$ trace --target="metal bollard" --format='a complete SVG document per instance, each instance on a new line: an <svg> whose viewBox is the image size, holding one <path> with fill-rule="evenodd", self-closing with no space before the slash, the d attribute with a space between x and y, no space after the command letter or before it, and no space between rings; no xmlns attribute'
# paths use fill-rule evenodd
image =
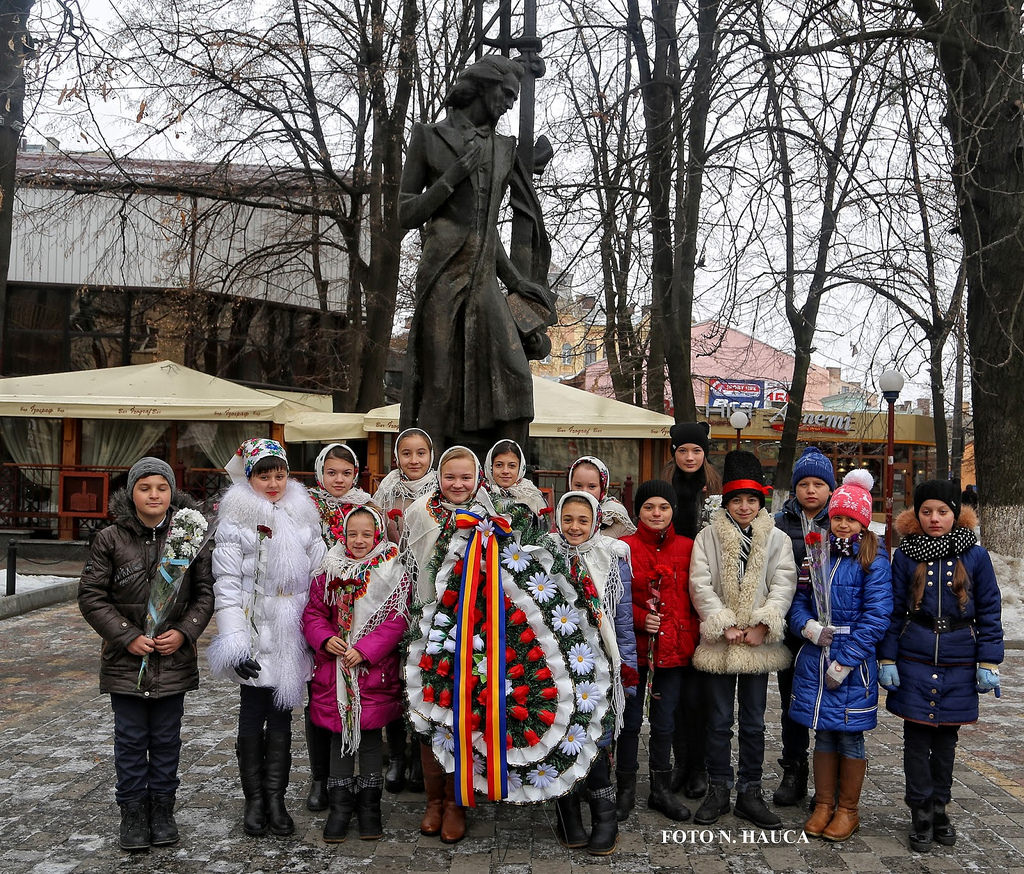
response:
<svg viewBox="0 0 1024 874"><path fill-rule="evenodd" d="M6 596L11 596L15 595L16 581L17 546L15 541L10 541L8 545L7 556L6 581Z"/></svg>

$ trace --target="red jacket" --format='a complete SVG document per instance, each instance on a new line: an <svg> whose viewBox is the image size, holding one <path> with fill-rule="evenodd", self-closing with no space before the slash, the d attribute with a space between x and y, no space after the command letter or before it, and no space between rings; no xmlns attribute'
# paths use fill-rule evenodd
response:
<svg viewBox="0 0 1024 874"><path fill-rule="evenodd" d="M641 667L648 665L649 637L643 626L650 611L651 583L659 590L660 603L657 612L663 617L654 652L654 667L674 667L689 665L699 639L699 620L692 608L689 596L689 569L693 540L676 533L671 525L663 532L655 532L638 520L638 532L620 539L629 545L631 555L633 616L636 636L638 662Z"/></svg>

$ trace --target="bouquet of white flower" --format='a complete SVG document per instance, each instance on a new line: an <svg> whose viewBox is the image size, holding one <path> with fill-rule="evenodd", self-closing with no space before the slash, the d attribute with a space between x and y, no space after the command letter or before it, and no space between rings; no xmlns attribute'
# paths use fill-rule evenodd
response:
<svg viewBox="0 0 1024 874"><path fill-rule="evenodd" d="M193 509L182 509L177 511L171 519L169 532L163 553L150 587L150 594L144 628L145 635L151 638L156 635L157 630L167 617L170 606L178 592L185 573L192 562L199 554L209 538L209 523L202 513ZM137 681L137 688L141 688L141 682L148 665L148 654L143 657Z"/></svg>

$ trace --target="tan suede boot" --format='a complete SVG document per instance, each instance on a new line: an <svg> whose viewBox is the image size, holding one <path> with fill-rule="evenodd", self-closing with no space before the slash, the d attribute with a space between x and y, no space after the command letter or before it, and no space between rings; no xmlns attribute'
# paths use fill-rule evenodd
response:
<svg viewBox="0 0 1024 874"><path fill-rule="evenodd" d="M427 797L427 806L420 827L421 834L428 836L435 836L441 833L445 794L445 772L433 754L431 747L420 743L420 752L423 774L424 789Z"/></svg>
<svg viewBox="0 0 1024 874"><path fill-rule="evenodd" d="M807 835L817 837L822 835L832 818L836 807L835 801L839 767L839 756L837 752L823 752L815 751L813 755L813 773L815 793L815 805L812 815L804 824L804 831Z"/></svg>
<svg viewBox="0 0 1024 874"><path fill-rule="evenodd" d="M821 836L830 841L839 842L848 839L859 827L858 805L866 772L866 759L853 759L844 757L839 760L839 797L837 809L831 821Z"/></svg>

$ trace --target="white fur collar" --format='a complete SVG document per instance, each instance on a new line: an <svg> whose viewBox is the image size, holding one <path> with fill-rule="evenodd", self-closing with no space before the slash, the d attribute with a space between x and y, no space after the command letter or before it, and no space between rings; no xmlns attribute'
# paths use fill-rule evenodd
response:
<svg viewBox="0 0 1024 874"><path fill-rule="evenodd" d="M319 529L319 515L305 487L296 480L288 479L284 495L274 504L254 491L248 482L234 484L224 494L219 504L218 514L245 529L255 529L259 524L273 529L275 516L282 511L300 525L309 525Z"/></svg>
<svg viewBox="0 0 1024 874"><path fill-rule="evenodd" d="M711 525L721 544L721 580L724 605L735 612L740 628L750 624L751 615L756 606L755 601L766 559L768 542L774 527L774 519L762 508L752 522L751 546L743 578L739 580L740 533L729 517L726 509L722 508L712 514Z"/></svg>

